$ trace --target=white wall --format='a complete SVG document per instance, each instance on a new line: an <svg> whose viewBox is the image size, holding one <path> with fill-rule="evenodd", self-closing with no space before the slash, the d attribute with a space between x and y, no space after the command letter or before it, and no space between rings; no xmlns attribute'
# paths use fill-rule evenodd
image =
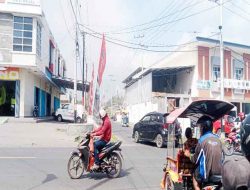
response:
<svg viewBox="0 0 250 190"><path fill-rule="evenodd" d="M140 79L136 82L127 88L125 90L125 100L127 105L131 105L136 104L143 102L147 102L151 100L152 93L151 95L152 89L152 75L151 73L147 75Z"/></svg>

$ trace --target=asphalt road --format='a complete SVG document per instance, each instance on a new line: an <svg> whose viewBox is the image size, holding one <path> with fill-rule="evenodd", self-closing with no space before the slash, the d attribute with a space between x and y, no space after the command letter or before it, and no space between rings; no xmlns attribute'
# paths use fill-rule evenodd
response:
<svg viewBox="0 0 250 190"><path fill-rule="evenodd" d="M124 159L122 172L120 178L112 179L107 178L105 174L84 174L81 179L74 180L70 179L67 173L67 163L70 153L74 148L56 148L51 147L45 148L0 148L0 190L81 190L160 190L160 181L163 173L162 170L166 155L167 148L158 149L154 144L148 143L138 144L134 143L131 137L132 133L132 128L124 128L117 124L113 124L113 133L124 142L121 147Z"/></svg>

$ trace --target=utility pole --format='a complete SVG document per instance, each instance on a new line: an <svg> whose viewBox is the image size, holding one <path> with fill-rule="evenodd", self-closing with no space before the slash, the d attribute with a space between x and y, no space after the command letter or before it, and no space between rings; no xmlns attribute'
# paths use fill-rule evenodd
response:
<svg viewBox="0 0 250 190"><path fill-rule="evenodd" d="M223 39L222 27L223 25L223 0L220 0L220 24L219 28L220 32L220 83L221 81L220 90L221 90L220 95L220 99L223 100L224 98L224 56ZM225 131L223 123L223 116L221 119L221 136L224 140L225 136Z"/></svg>
<svg viewBox="0 0 250 190"><path fill-rule="evenodd" d="M76 62L74 68L74 121L76 124L77 112L77 67L79 52L79 46L77 38L77 22L76 24L76 37L75 41L76 45Z"/></svg>
<svg viewBox="0 0 250 190"><path fill-rule="evenodd" d="M85 94L84 96L85 92L85 75L84 77L85 67L84 69L85 65L85 34L86 33L82 32L83 44L83 61L82 59L83 65L82 64L83 68L83 69L82 73L83 71L82 78L82 109L83 107L82 120L84 117L84 113L86 101L85 103Z"/></svg>
<svg viewBox="0 0 250 190"><path fill-rule="evenodd" d="M223 35L222 31L223 19L223 0L220 0L220 24L219 28L220 32L220 68L221 88L220 99L223 100L224 98L224 57L223 40Z"/></svg>

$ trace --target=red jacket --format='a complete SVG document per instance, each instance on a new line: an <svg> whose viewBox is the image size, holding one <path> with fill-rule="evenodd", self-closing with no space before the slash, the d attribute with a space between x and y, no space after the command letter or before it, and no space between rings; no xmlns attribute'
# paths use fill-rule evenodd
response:
<svg viewBox="0 0 250 190"><path fill-rule="evenodd" d="M95 136L101 136L101 140L103 140L107 142L108 143L110 141L111 137L112 130L111 129L111 123L108 117L109 116L105 116L102 120L103 120L102 126L95 130L93 132Z"/></svg>

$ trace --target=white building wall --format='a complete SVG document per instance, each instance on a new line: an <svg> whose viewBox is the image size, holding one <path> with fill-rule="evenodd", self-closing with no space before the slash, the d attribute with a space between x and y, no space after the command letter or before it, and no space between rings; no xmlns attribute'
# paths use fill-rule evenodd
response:
<svg viewBox="0 0 250 190"><path fill-rule="evenodd" d="M151 100L152 93L151 95L152 89L152 75L151 73L145 76L141 79L140 79L136 82L127 88L126 89L125 99L127 104L137 104L143 102L147 102Z"/></svg>

